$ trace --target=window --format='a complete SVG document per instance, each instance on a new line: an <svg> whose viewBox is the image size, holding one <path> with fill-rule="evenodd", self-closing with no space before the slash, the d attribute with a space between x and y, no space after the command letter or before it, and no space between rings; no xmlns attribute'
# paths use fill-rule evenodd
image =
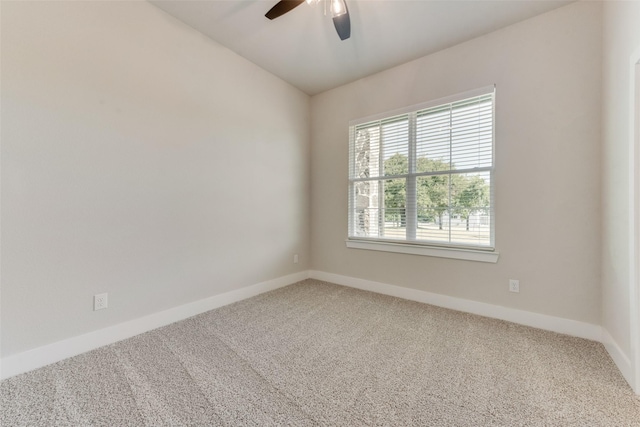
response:
<svg viewBox="0 0 640 427"><path fill-rule="evenodd" d="M494 88L491 87L376 117L350 122L349 197L349 240L490 251L494 249L493 179L494 113Z"/></svg>

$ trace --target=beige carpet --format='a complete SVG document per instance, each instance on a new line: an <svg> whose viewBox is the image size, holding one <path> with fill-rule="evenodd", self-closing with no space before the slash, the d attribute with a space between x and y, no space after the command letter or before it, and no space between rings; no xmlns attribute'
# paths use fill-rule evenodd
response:
<svg viewBox="0 0 640 427"><path fill-rule="evenodd" d="M600 344L495 320L311 280L252 298L2 382L0 420L3 426L150 426L271 425L504 426L640 426L640 401L631 391Z"/></svg>

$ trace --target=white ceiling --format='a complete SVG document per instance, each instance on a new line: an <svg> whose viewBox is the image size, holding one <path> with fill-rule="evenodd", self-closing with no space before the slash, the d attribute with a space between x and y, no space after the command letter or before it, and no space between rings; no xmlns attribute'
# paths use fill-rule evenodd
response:
<svg viewBox="0 0 640 427"><path fill-rule="evenodd" d="M263 16L279 0L151 0L153 4L214 40L307 93L313 95L417 58L424 56L567 4L572 1L519 0L346 0L350 13L352 31L350 40L340 41L330 16L324 16L323 4L312 7L304 3L283 16L271 21Z"/></svg>

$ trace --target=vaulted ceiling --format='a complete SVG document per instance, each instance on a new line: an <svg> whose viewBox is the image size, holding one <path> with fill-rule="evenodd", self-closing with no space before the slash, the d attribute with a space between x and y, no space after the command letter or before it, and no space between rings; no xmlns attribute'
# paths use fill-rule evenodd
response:
<svg viewBox="0 0 640 427"><path fill-rule="evenodd" d="M314 6L303 4L283 16L271 21L263 16L278 0L204 1L180 0L153 0L153 4L219 43L311 95L319 93L400 64L435 52L570 3L566 1L525 0L519 1L497 0L346 0L351 18L351 37L343 42L337 35L330 15L325 15L323 2Z"/></svg>

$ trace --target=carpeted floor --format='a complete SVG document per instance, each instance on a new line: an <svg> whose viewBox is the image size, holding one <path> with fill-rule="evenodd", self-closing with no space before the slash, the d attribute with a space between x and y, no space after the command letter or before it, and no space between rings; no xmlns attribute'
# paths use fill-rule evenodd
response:
<svg viewBox="0 0 640 427"><path fill-rule="evenodd" d="M0 418L1 426L129 426L296 425L356 426L360 425L483 426L640 426L640 402L620 375L601 344L589 341L308 279L300 283L206 313L2 382Z"/></svg>

